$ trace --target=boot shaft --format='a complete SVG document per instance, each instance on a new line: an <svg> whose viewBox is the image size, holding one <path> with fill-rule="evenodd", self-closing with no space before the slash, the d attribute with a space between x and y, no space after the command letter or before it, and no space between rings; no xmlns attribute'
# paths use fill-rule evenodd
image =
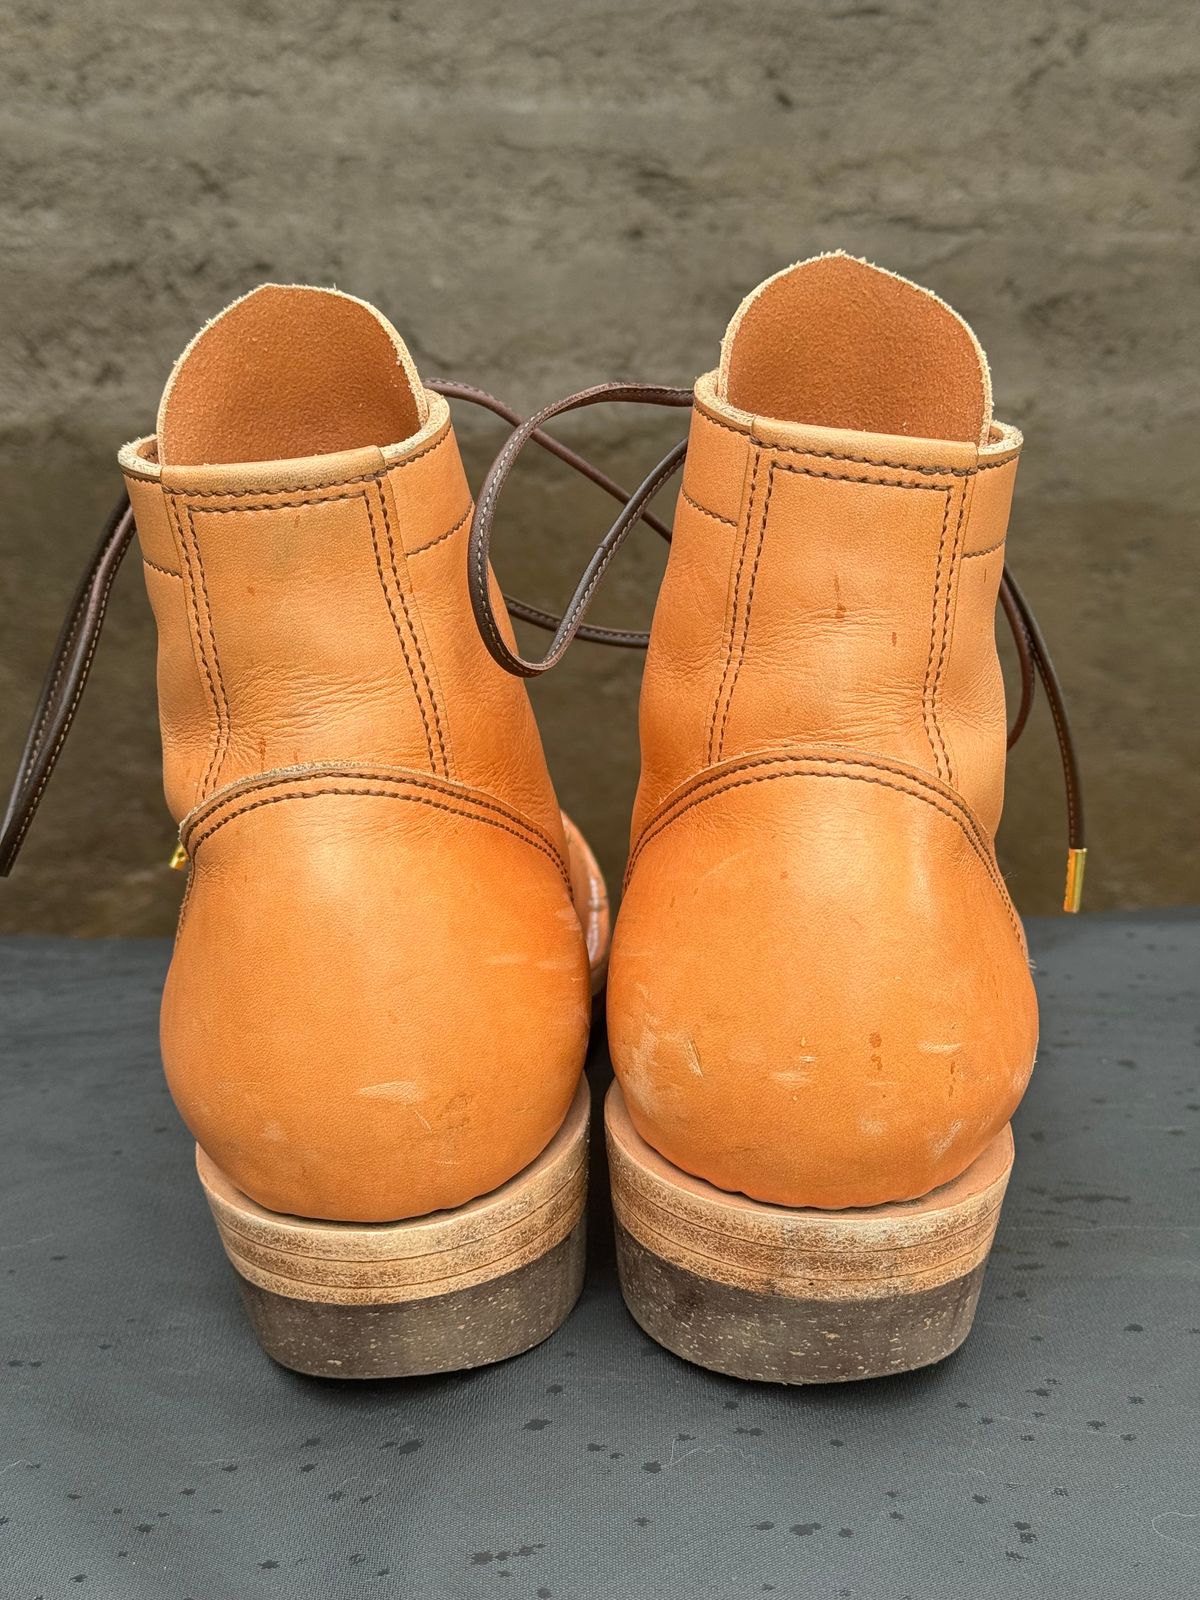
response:
<svg viewBox="0 0 1200 1600"><path fill-rule="evenodd" d="M1021 435L991 419L986 364L966 326L931 296L891 276L835 256L795 268L757 290L731 323L720 370L700 378L669 564L655 615L641 705L643 766L633 835L673 788L701 769L758 750L832 745L891 758L935 775L959 791L992 834L1002 805L1005 744L1004 698L993 621ZM807 273L824 322L802 324L814 347L797 349L796 304ZM748 404L804 415L793 421L749 411ZM945 437L916 436L900 424L953 430ZM915 376L932 348L942 367ZM891 431L864 430L862 420L887 423Z"/></svg>
<svg viewBox="0 0 1200 1600"><path fill-rule="evenodd" d="M157 436L131 443L121 454L159 633L158 683L167 801L177 821L223 786L268 770L315 764L388 765L494 793L558 839L561 828L525 687L497 669L478 639L466 589L466 545L472 504L445 400L422 387L398 337L370 307L330 291L266 287L238 302L201 333L181 358L163 399ZM255 460L268 450L306 452Z"/></svg>

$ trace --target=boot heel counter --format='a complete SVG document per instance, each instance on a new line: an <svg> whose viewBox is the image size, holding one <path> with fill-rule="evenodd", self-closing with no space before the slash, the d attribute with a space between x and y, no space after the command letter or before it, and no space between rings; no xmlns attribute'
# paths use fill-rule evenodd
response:
<svg viewBox="0 0 1200 1600"><path fill-rule="evenodd" d="M235 1185L270 1210L341 1220L385 1221L455 1206L505 1181L537 1155L561 1123L582 1067L590 1012L587 957L563 859L540 831L490 798L415 772L324 768L265 776L226 792L186 823L182 834L192 859L192 879L163 1002L163 1059L176 1104L200 1144Z"/></svg>
<svg viewBox="0 0 1200 1600"><path fill-rule="evenodd" d="M956 1176L1007 1121L1027 1083L1036 1043L1036 1007L1022 934L982 830L949 789L921 773L871 758L823 753L732 762L647 829L628 880L614 944L609 984L609 1030L614 1062L637 1131L672 1162L722 1188L786 1206L857 1207L913 1198Z"/></svg>

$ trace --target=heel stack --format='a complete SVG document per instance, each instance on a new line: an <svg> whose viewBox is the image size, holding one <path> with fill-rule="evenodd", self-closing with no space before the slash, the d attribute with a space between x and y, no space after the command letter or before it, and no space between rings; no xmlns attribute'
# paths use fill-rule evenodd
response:
<svg viewBox="0 0 1200 1600"><path fill-rule="evenodd" d="M605 1118L622 1290L633 1317L653 1339L689 1361L733 1376L791 1384L835 1382L893 1374L937 1362L957 1348L970 1329L1013 1158L1011 1129L1003 1129L962 1176L921 1199L854 1211L788 1210L719 1190L673 1166L641 1139L629 1118L619 1085L614 1082L606 1102Z"/></svg>
<svg viewBox="0 0 1200 1600"><path fill-rule="evenodd" d="M562 1323L578 1298L583 1279L589 1100L583 1079L564 1123L540 1157L501 1188L454 1210L386 1225L318 1221L268 1212L237 1189L198 1147L197 1170L257 1336L267 1354L287 1368L311 1375L348 1378L398 1377L466 1369L505 1359L540 1343Z"/></svg>

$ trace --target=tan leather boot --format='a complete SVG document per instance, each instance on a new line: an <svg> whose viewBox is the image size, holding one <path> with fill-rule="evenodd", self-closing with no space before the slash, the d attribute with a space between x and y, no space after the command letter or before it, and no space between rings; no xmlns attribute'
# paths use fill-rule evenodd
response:
<svg viewBox="0 0 1200 1600"><path fill-rule="evenodd" d="M642 770L610 973L607 1022L616 1074L606 1115L623 1287L634 1316L654 1338L688 1359L734 1374L789 1383L863 1377L919 1366L948 1354L968 1333L1013 1154L1009 1122L1034 1065L1038 1020L1023 931L994 858L1007 747L1004 700L993 622L1021 435L993 419L988 365L969 327L930 292L840 254L800 264L767 281L743 302L726 332L719 369L699 379L670 559L654 618L641 703Z"/></svg>
<svg viewBox="0 0 1200 1600"><path fill-rule="evenodd" d="M588 1101L582 1078L592 986L604 966L608 924L603 880L583 840L558 810L525 689L490 660L471 617L465 555L472 505L444 398L423 386L395 330L367 304L334 291L266 286L238 301L199 334L174 367L152 435L120 452L159 635L158 679L166 792L190 875L162 1007L162 1053L173 1098L196 1139L199 1172L261 1341L274 1358L303 1372L372 1377L466 1367L508 1356L542 1339L564 1319L581 1288ZM112 529L63 645L77 677L76 640L99 625ZM51 711L44 707L27 752L27 772L48 754Z"/></svg>

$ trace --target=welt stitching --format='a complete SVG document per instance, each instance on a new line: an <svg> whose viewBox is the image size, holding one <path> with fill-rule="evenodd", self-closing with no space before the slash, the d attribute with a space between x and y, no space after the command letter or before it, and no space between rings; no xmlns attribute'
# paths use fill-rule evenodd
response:
<svg viewBox="0 0 1200 1600"><path fill-rule="evenodd" d="M756 450L747 505L747 527L740 546L731 610L730 633L717 695L713 705L708 742L708 759L711 764L714 757L718 711L722 708L732 658L733 636L737 626L741 588L741 580L749 534L749 521L753 506L759 468L762 461L763 451Z"/></svg>
<svg viewBox="0 0 1200 1600"><path fill-rule="evenodd" d="M389 554L389 559L398 594L433 712L443 774L449 776L449 764L438 701L422 651L418 631L414 625L396 563L396 555L387 506L387 497L380 488L379 499Z"/></svg>
<svg viewBox="0 0 1200 1600"><path fill-rule="evenodd" d="M455 806L413 795L398 793L393 789L361 788L328 788L302 791L260 799L230 812L219 818L213 826L189 841L193 855L202 844L228 823L249 812L268 806L294 800L336 796L360 796L398 799L440 810L491 826L512 836L534 848L551 860L559 873L569 885L569 879L563 871L562 864L540 840L519 832L499 821Z"/></svg>
<svg viewBox="0 0 1200 1600"><path fill-rule="evenodd" d="M944 554L952 491L944 488L945 501L938 547L930 625L930 644L922 696L922 714L925 728L937 766L938 777L943 779L947 776L943 770L944 754L932 704L932 683L937 645L937 622L941 589Z"/></svg>
<svg viewBox="0 0 1200 1600"><path fill-rule="evenodd" d="M451 528L412 550L405 552L409 558L431 549L447 540L460 531L470 518L472 513L472 507L468 506L467 510Z"/></svg>
<svg viewBox="0 0 1200 1600"><path fill-rule="evenodd" d="M142 561L143 565L163 575L169 576L178 579L182 579L182 573L173 569L168 569L154 562L143 556Z"/></svg>
<svg viewBox="0 0 1200 1600"><path fill-rule="evenodd" d="M718 760L723 753L726 729L737 684L746 654L756 580L763 549L776 463L772 461L768 466L767 480L754 557L750 574L737 664L733 672L722 718L716 753Z"/></svg>
<svg viewBox="0 0 1200 1600"><path fill-rule="evenodd" d="M416 679L401 625L385 578L376 525L369 498L369 491L363 490L362 495L367 513L373 552L381 586L397 637L424 729L431 771L437 767L431 730L424 702Z"/></svg>
<svg viewBox="0 0 1200 1600"><path fill-rule="evenodd" d="M983 849L959 810L939 804L934 792L890 782L886 779L849 771L810 770L762 774L714 788L696 797L643 835L629 863L626 878L630 875L642 850L654 838L690 810L706 801L738 788L779 779L801 776L834 778L872 783L918 799L956 823L965 838L984 866L993 884L1000 892L1014 930L1020 939L1019 927L1008 894L990 853Z"/></svg>
<svg viewBox="0 0 1200 1600"><path fill-rule="evenodd" d="M680 493L682 499L696 511L726 526L733 528L737 527L736 520L721 516L698 502L682 487Z"/></svg>
<svg viewBox="0 0 1200 1600"><path fill-rule="evenodd" d="M191 508L185 505L190 540L196 568L200 578L200 588L204 604L204 625L207 630L209 648L219 696L218 709L218 737L210 766L211 781L215 781L228 748L230 729L230 717L228 700L219 661L210 601L197 534Z"/></svg>
<svg viewBox="0 0 1200 1600"><path fill-rule="evenodd" d="M174 532L182 564L186 568L185 592L190 622L194 632L194 648L208 688L208 695L215 725L212 748L200 779L197 792L202 796L207 788L220 741L221 719L216 688L209 661L206 637L201 623L195 575L191 550L178 509L168 500L168 518L174 523Z"/></svg>
<svg viewBox="0 0 1200 1600"><path fill-rule="evenodd" d="M494 799L471 796L464 798L464 803L485 810L491 810L541 840L562 869L566 871L566 862L547 835L535 824ZM435 781L429 781L414 775L399 776L368 767L361 767L327 775L346 779L390 783L397 787L424 789L444 795L446 791ZM259 779L239 789L239 795L253 794L305 780L294 773ZM235 797L210 799L207 814L191 824L185 823L183 832L187 834L189 844L193 834Z"/></svg>
<svg viewBox="0 0 1200 1600"><path fill-rule="evenodd" d="M954 534L951 541L938 661L931 694L931 711L946 761L946 778L952 785L955 777L952 757L938 719L937 705L942 683L942 676L950 645L954 608L952 604L952 594L960 559L959 553L962 533L966 518L968 499L973 497L974 483L965 484L960 499Z"/></svg>

